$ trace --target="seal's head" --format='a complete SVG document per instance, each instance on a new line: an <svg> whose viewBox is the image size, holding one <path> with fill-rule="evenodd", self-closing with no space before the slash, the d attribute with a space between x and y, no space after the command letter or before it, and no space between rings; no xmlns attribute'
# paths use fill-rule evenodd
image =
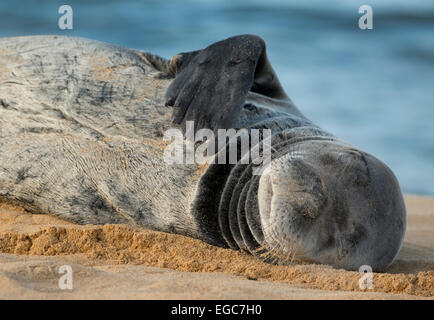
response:
<svg viewBox="0 0 434 320"><path fill-rule="evenodd" d="M342 142L332 139L304 139L295 143L281 156L273 160L265 170L259 182L258 200L260 217L266 245L273 254L287 261L289 257L297 257L342 268L356 270L363 265L369 265L374 270L380 271L389 266L399 251L404 236L406 224L406 214L404 202L397 179L386 165L374 157Z"/></svg>

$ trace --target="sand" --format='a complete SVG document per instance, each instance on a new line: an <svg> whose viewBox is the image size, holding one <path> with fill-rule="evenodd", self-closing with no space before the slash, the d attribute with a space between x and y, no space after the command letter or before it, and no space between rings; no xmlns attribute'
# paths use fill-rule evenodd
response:
<svg viewBox="0 0 434 320"><path fill-rule="evenodd" d="M20 208L7 204L0 204L0 298L5 299L216 299L434 299L434 199L416 196L406 196L408 223L404 244L396 260L386 273L373 273L373 288L364 290L359 287L360 273L335 269L329 266L297 262L289 266L278 266L266 264L245 253L215 247L191 238L147 230L136 229L125 225L80 226L46 215L31 214ZM61 290L58 284L60 276L59 269L61 265L70 265L72 269L73 290Z"/></svg>

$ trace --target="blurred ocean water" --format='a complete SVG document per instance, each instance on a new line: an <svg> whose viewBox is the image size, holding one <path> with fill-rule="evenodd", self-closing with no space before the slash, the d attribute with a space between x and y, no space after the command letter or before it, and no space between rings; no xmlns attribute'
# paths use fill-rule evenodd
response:
<svg viewBox="0 0 434 320"><path fill-rule="evenodd" d="M262 36L267 42L270 60L288 94L304 114L325 129L345 140L375 155L389 165L397 176L404 192L434 196L434 0L337 0L319 1L260 0L220 1L193 0L185 1L166 0L144 1L28 0L12 1L0 0L0 37L42 34L54 34L86 37L152 52L168 58L177 53L202 48L214 42L237 34L252 33ZM359 30L358 25L358 7L366 4L371 5L374 13L374 30ZM74 30L59 30L57 23L59 17L58 8L65 3L73 7Z"/></svg>

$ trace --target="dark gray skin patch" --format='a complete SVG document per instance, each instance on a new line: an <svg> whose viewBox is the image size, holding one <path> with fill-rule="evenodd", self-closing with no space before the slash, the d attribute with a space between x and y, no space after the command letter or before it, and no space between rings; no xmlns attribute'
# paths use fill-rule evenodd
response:
<svg viewBox="0 0 434 320"><path fill-rule="evenodd" d="M57 133L61 134L62 132L63 131L56 128L38 127L30 127L28 128L23 128L22 131L24 133L45 133L43 134L50 133Z"/></svg>
<svg viewBox="0 0 434 320"><path fill-rule="evenodd" d="M10 107L10 104L5 101L7 100L1 99L0 100L0 106L1 106L6 109Z"/></svg>
<svg viewBox="0 0 434 320"><path fill-rule="evenodd" d="M31 169L31 167L26 167L21 169L17 172L16 184L18 184L27 179L27 178L31 178L33 176L29 173Z"/></svg>

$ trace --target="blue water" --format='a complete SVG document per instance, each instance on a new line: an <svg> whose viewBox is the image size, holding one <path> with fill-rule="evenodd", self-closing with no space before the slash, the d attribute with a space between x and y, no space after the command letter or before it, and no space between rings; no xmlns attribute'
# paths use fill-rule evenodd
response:
<svg viewBox="0 0 434 320"><path fill-rule="evenodd" d="M404 192L434 195L434 0L374 0L282 1L273 0L251 1L175 1L168 0L150 1L114 0L92 1L23 0L13 1L0 0L0 37L39 34L57 34L87 37L149 51L169 58L177 52L194 50L233 35L245 33L255 33L266 39L270 59L286 90L305 115L327 130L382 159L396 174ZM58 9L61 4L70 4L74 11L74 30L62 31L57 27ZM358 25L358 8L365 4L371 5L374 13L374 30L359 30Z"/></svg>

